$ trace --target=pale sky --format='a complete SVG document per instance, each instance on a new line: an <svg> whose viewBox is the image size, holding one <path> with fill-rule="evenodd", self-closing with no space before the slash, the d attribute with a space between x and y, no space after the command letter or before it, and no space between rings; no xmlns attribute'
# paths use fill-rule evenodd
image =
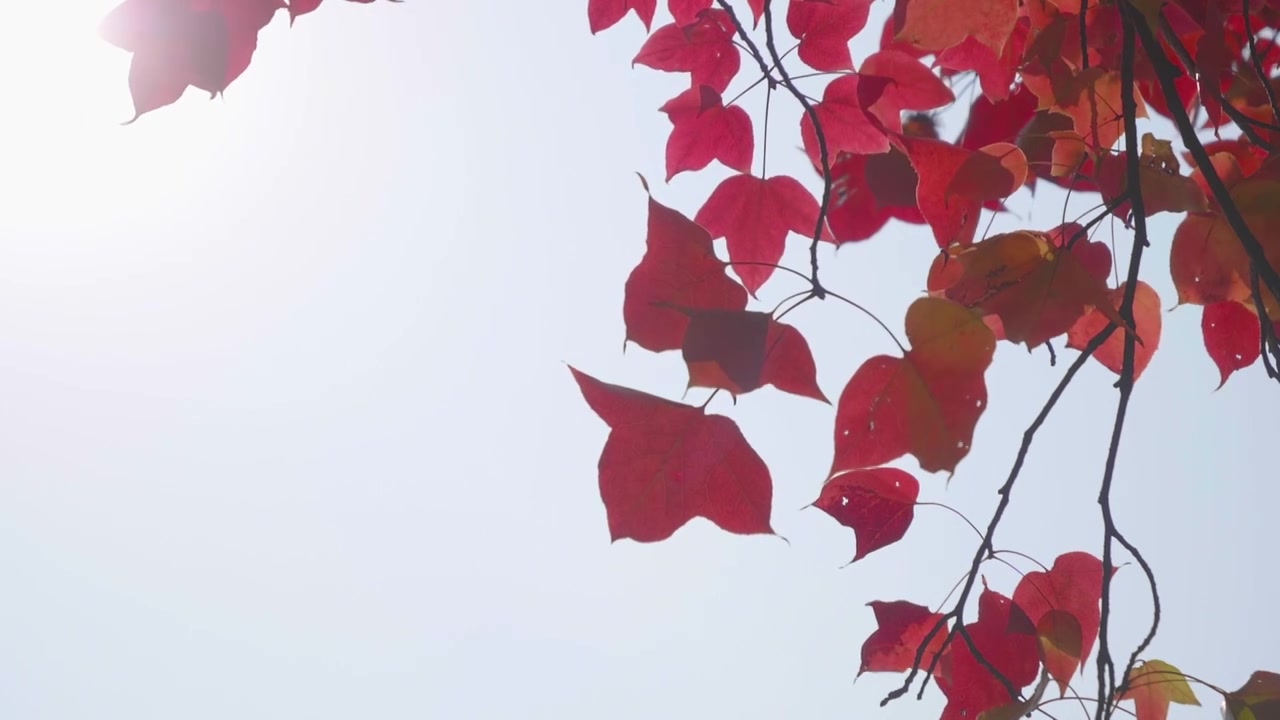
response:
<svg viewBox="0 0 1280 720"><path fill-rule="evenodd" d="M283 14L263 33L253 67L215 102L196 92L128 127L127 56L93 34L113 0L13 3L0 11L0 52L7 101L0 129L0 592L0 716L24 720L292 718L910 719L936 718L942 695L877 707L898 676L855 676L861 643L875 627L867 601L905 599L936 606L969 563L977 538L948 513L922 507L906 540L849 567L854 533L811 508L830 462L833 407L767 389L710 407L733 418L773 471L777 538L731 536L698 519L661 544L610 543L595 469L608 430L584 404L565 366L677 400L686 379L677 353L623 352L622 283L643 252L645 197L634 172L646 174L658 200L692 215L726 171L720 166L662 183L667 120L658 110L687 80L629 65L644 36L635 16L592 38L582 0L547 3L329 3L290 29ZM1278 670L1273 508L1280 502L1270 451L1277 387L1255 365L1214 393L1219 375L1201 346L1198 307L1167 313L1161 349L1138 384L1115 483L1117 521L1157 569L1164 605L1163 629L1149 655L1232 689L1258 668ZM1100 551L1096 497L1115 405L1114 375L1091 363L1040 435L996 543L1049 561L1066 550ZM985 526L1023 430L1062 373L1043 354L1002 343L989 374L990 404L955 478L920 476L923 500L948 502ZM874 241L822 254L825 283L867 305L898 330L936 249L926 228L893 222ZM812 303L789 317L814 347L822 389L834 399L859 363L892 347L875 325L843 306ZM1126 566L1116 578L1115 648L1126 658L1151 614L1140 570ZM769 167L808 182L792 104L775 101ZM1158 217L1144 276L1173 307L1167 248L1177 218ZM1042 185L1025 226L1046 230L1060 222L1063 195ZM1174 708L1173 719L1217 716L1217 698L1199 688L1203 709ZM1011 594L1018 576L997 564L983 568L993 588ZM763 307L800 288L781 274L760 293ZM784 263L803 267L808 245L794 236ZM887 6L877 3L867 38L876 38ZM764 96L756 89L743 102L758 120ZM1025 218L1033 202L1025 189L1011 203ZM1059 703L1059 720L1083 716L1079 706ZM1018 217L1002 215L993 231L1019 228ZM949 114L941 132L954 138L962 121ZM729 94L751 81L748 62ZM1072 216L1097 201L1074 198ZM1077 688L1091 693L1092 664Z"/></svg>

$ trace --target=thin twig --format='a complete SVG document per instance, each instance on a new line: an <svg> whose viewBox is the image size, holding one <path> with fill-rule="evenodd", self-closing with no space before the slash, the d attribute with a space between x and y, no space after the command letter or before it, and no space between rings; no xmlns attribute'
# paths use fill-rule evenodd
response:
<svg viewBox="0 0 1280 720"><path fill-rule="evenodd" d="M1249 0L1242 0L1242 5L1244 28L1246 34L1251 63L1260 83L1263 87L1273 114L1273 122L1280 124L1280 104L1277 103L1277 99L1268 74L1263 67L1261 59L1257 52L1255 37L1251 25Z"/></svg>

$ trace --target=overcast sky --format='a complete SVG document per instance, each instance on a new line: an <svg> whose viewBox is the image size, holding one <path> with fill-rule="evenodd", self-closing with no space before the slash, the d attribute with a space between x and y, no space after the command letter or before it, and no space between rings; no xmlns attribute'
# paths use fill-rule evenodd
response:
<svg viewBox="0 0 1280 720"><path fill-rule="evenodd" d="M726 170L718 166L662 184L667 118L656 110L687 81L629 65L644 36L634 17L593 39L583 3L329 3L290 30L283 14L263 33L253 67L216 102L196 92L128 127L127 56L93 35L109 0L68 3L13 3L0 11L6 107L0 125L0 603L0 715L13 719L438 718L636 719L933 718L942 706L938 693L877 708L897 676L855 678L860 644L874 627L867 601L905 599L936 606L967 565L977 538L948 513L923 507L907 539L848 568L854 534L811 508L831 459L832 407L767 390L711 406L736 420L773 471L777 537L733 537L698 519L662 544L610 543L595 467L608 430L584 404L565 366L678 400L685 381L677 353L623 352L622 283L643 252L645 197L634 172L646 174L659 200L692 215ZM1275 386L1254 366L1214 393L1219 376L1201 346L1198 307L1165 314L1163 345L1138 385L1115 484L1116 517L1157 569L1164 603L1163 629L1150 654L1231 689L1276 662L1275 559ZM1111 372L1091 363L1040 435L996 542L1050 562L1060 552L1100 547L1096 499L1116 398ZM988 376L992 395L970 454L952 480L922 475L922 499L950 503L985 525L1024 428L1061 375L1044 354L1002 344ZM897 329L936 248L926 229L893 223L875 241L822 254L825 283L870 307ZM892 349L884 333L845 306L813 303L789 316L814 346L822 389L833 399L865 357ZM1131 565L1116 575L1115 641L1125 656L1149 623L1150 605L1141 573ZM814 183L798 151L797 110L775 102L769 168ZM1058 224L1062 194L1021 192L993 231ZM1167 247L1177 218L1156 220L1145 276L1172 308ZM762 307L802 288L781 274L761 294ZM991 587L1011 594L1017 575L989 565ZM1217 718L1217 699L1198 690L1207 707L1171 716ZM803 267L807 245L795 237L784 262ZM743 101L758 118L764 98L758 89ZM1078 706L1059 704L1059 719L1083 716ZM943 118L944 137L958 133L960 120ZM887 8L878 3L871 38Z"/></svg>

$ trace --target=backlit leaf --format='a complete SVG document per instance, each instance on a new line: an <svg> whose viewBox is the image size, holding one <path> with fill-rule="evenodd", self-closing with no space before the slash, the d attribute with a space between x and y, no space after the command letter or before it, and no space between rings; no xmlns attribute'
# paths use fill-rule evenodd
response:
<svg viewBox="0 0 1280 720"><path fill-rule="evenodd" d="M1205 305L1201 324L1204 343L1207 352L1220 371L1220 389L1232 373L1251 365L1259 358L1261 349L1261 328L1259 318L1254 309L1238 301L1223 301Z"/></svg>
<svg viewBox="0 0 1280 720"><path fill-rule="evenodd" d="M662 106L661 111L667 114L673 125L666 147L666 165L668 182L679 172L701 170L717 159L727 167L743 173L750 172L754 149L754 139L750 117L740 106L724 107L719 93L709 86L702 85L685 91Z"/></svg>
<svg viewBox="0 0 1280 720"><path fill-rule="evenodd" d="M1036 627L1009 598L985 588L979 599L978 621L966 625L966 630L981 656L1018 690L1035 681L1040 667ZM942 715L942 720L958 720L978 717L981 713L1008 704L1012 699L1004 685L976 659L964 640L956 637L949 646L943 658L944 671L937 676L937 684L948 699Z"/></svg>
<svg viewBox="0 0 1280 720"><path fill-rule="evenodd" d="M1232 720L1280 720L1280 674L1266 671L1255 671L1241 688L1229 693L1225 697L1227 708L1231 715Z"/></svg>
<svg viewBox="0 0 1280 720"><path fill-rule="evenodd" d="M901 469L879 468L852 471L838 475L827 481L814 505L856 533L857 549L852 561L856 562L874 551L898 541L904 536L914 517L914 508L919 488L917 480Z"/></svg>
<svg viewBox="0 0 1280 720"><path fill-rule="evenodd" d="M704 410L601 381L571 368L585 400L611 430L599 462L599 483L612 539L630 538L639 542L663 541L696 516L706 518L728 532L740 534L772 534L771 521L772 483L767 467L743 437L737 425L727 417L705 414Z"/></svg>
<svg viewBox="0 0 1280 720"><path fill-rule="evenodd" d="M736 395L757 389L764 385L772 385L783 391L828 402L817 385L815 365L807 343L801 334L793 327L776 321L767 313L739 310L686 310L689 321L681 351L690 373L690 386L722 388Z"/></svg>
<svg viewBox="0 0 1280 720"><path fill-rule="evenodd" d="M870 0L794 0L788 4L786 19L788 29L799 41L798 55L801 61L817 71L834 71L849 70L853 68L849 50L850 40L865 26L871 4Z"/></svg>
<svg viewBox="0 0 1280 720"><path fill-rule="evenodd" d="M1162 310L1160 298L1153 288L1142 281L1138 281L1133 307L1135 330L1141 342L1135 344L1134 365L1134 380L1140 377L1158 348L1162 329ZM1068 347L1080 350L1086 347L1091 339L1109 323L1108 315L1098 308L1093 308L1084 314L1068 331ZM1095 352L1093 358L1118 375L1122 372L1125 340L1123 331L1113 333ZM1121 303L1127 282L1108 292L1110 304L1117 314Z"/></svg>
<svg viewBox="0 0 1280 720"><path fill-rule="evenodd" d="M932 629L942 618L941 614L931 612L928 608L905 601L874 601L869 604L873 611L878 627L864 642L861 651L861 666L858 674L869 672L904 672L910 670L921 643ZM947 628L943 627L931 638L922 658L922 667L929 667L947 635Z"/></svg>
<svg viewBox="0 0 1280 720"><path fill-rule="evenodd" d="M830 477L849 470L878 466L909 453L915 456L924 472L951 471L968 452L977 420L985 409L987 393L983 375L992 358L996 341L979 316L952 302L938 298L920 298L908 308L905 331L912 347L902 359L881 354L864 362L847 384L838 402L835 429L835 453Z"/></svg>
<svg viewBox="0 0 1280 720"><path fill-rule="evenodd" d="M1070 552L1059 556L1049 571L1034 571L1024 574L1014 593L1013 600L1035 626L1046 655L1046 664L1050 673L1064 693L1072 675L1090 653L1099 629L1102 586L1102 563L1095 556L1084 552Z"/></svg>
<svg viewBox="0 0 1280 720"><path fill-rule="evenodd" d="M690 73L692 87L707 85L722 94L740 69L741 55L733 42L735 30L726 12L714 8L703 12L694 23L682 27L674 23L662 26L653 32L642 46L633 62L661 71Z"/></svg>
<svg viewBox="0 0 1280 720"><path fill-rule="evenodd" d="M1128 688L1120 699L1124 700L1129 699L1135 701L1135 711L1137 720L1166 720L1169 704L1174 703L1199 706L1199 703L1186 679L1176 667L1159 660L1149 660L1142 663L1131 671L1128 678Z"/></svg>

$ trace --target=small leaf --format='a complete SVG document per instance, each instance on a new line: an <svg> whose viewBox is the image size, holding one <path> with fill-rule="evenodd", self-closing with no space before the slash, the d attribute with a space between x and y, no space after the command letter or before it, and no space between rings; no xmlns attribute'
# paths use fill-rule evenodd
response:
<svg viewBox="0 0 1280 720"><path fill-rule="evenodd" d="M1040 664L1035 627L1019 607L1008 598L985 588L979 599L979 613L977 622L966 624L966 629L975 646L984 659L1011 683L1016 691L1036 680ZM948 664L950 672L937 676L937 684L948 700L942 716L946 720L977 717L982 713L1009 704L1011 698L1004 684L973 655L965 641L958 638L953 640L943 657L943 663Z"/></svg>
<svg viewBox="0 0 1280 720"><path fill-rule="evenodd" d="M1261 347L1261 328L1258 315L1249 307L1237 301L1224 301L1206 305L1203 312L1201 327L1206 351L1220 371L1220 389L1234 372L1251 365L1259 358Z"/></svg>
<svg viewBox="0 0 1280 720"><path fill-rule="evenodd" d="M1148 285L1139 279L1135 292L1133 310L1136 335L1142 340L1135 344L1134 365L1134 381L1140 377L1158 348L1162 329L1162 310L1159 295ZM1081 350L1087 346L1090 340L1108 324L1109 320L1104 312L1095 307L1084 314L1068 331L1068 347ZM1119 376L1122 370L1125 340L1124 331L1115 332L1095 351L1093 358ZM1108 292L1111 306L1117 313L1122 302L1127 283L1122 283L1120 287Z"/></svg>
<svg viewBox="0 0 1280 720"><path fill-rule="evenodd" d="M844 473L830 479L824 484L821 494L814 504L842 525L854 529L858 548L851 562L856 562L874 551L898 541L904 536L912 521L919 488L917 480L909 474L896 468L875 468Z"/></svg>
<svg viewBox="0 0 1280 720"><path fill-rule="evenodd" d="M815 70L829 72L851 70L853 66L849 50L849 42L867 23L871 0L795 0L789 3L786 18L788 29L799 41L798 55L801 61Z"/></svg>
<svg viewBox="0 0 1280 720"><path fill-rule="evenodd" d="M920 646L926 636L943 616L932 612L928 608L905 601L874 601L868 604L872 608L878 627L862 644L860 675L866 672L904 672L911 669ZM921 667L929 667L947 635L947 627L942 627L931 639L923 654Z"/></svg>
<svg viewBox="0 0 1280 720"><path fill-rule="evenodd" d="M774 267L782 257L788 233L794 232L811 238L816 227L819 210L818 202L808 190L796 180L788 176L775 176L765 179L746 174L730 176L719 184L695 216L695 221L709 232L712 238L726 237L730 260L737 265L732 268L753 295L774 272ZM824 237L830 240L830 233L824 229Z"/></svg>
<svg viewBox="0 0 1280 720"><path fill-rule="evenodd" d="M883 153L890 149L889 140L873 118L863 106L859 93L859 86L862 81L858 75L842 75L829 83L824 90L822 101L815 104L813 109L823 133L829 163L834 163L841 152L858 155ZM821 168L821 154L814 125L807 112L801 115L801 137L803 146L814 166Z"/></svg>
<svg viewBox="0 0 1280 720"><path fill-rule="evenodd" d="M594 35L616 24L630 11L634 11L643 23L647 32L650 28L656 9L656 0L588 0L588 16L590 31Z"/></svg>
<svg viewBox="0 0 1280 720"><path fill-rule="evenodd" d="M1199 706L1199 703L1186 679L1176 667L1159 660L1149 660L1134 668L1127 679L1128 688L1120 700L1134 699L1137 720L1166 720L1170 703Z"/></svg>
<svg viewBox="0 0 1280 720"><path fill-rule="evenodd" d="M706 415L704 410L604 382L570 368L587 403L612 428L599 462L599 485L613 541L627 537L642 543L664 540L693 518L704 517L728 532L739 534L774 534L770 525L772 484L768 468L745 440L735 422L724 416Z"/></svg>
<svg viewBox="0 0 1280 720"><path fill-rule="evenodd" d="M999 55L1012 31L1018 14L1018 0L986 0L976 3L959 3L952 0L898 0L893 15L897 32L894 39L924 50L941 51L958 44L968 36L973 37Z"/></svg>
<svg viewBox="0 0 1280 720"><path fill-rule="evenodd" d="M685 91L662 106L661 111L667 114L673 125L666 147L666 165L668 182L680 172L701 170L717 159L727 167L743 173L750 172L754 149L754 139L750 117L740 106L723 107L721 94L709 86L702 85Z"/></svg>
<svg viewBox="0 0 1280 720"><path fill-rule="evenodd" d="M718 9L708 9L694 23L683 27L674 23L662 26L653 32L642 46L633 62L664 72L689 72L691 77L691 87L707 85L722 94L740 69L741 56L734 42L735 31L727 13Z"/></svg>
<svg viewBox="0 0 1280 720"><path fill-rule="evenodd" d="M817 385L815 365L807 342L794 327L775 321L768 313L740 310L686 310L689 321L682 347L683 356L689 368L690 386L722 388L736 395L755 390L766 384L773 385L783 391L828 402Z"/></svg>

